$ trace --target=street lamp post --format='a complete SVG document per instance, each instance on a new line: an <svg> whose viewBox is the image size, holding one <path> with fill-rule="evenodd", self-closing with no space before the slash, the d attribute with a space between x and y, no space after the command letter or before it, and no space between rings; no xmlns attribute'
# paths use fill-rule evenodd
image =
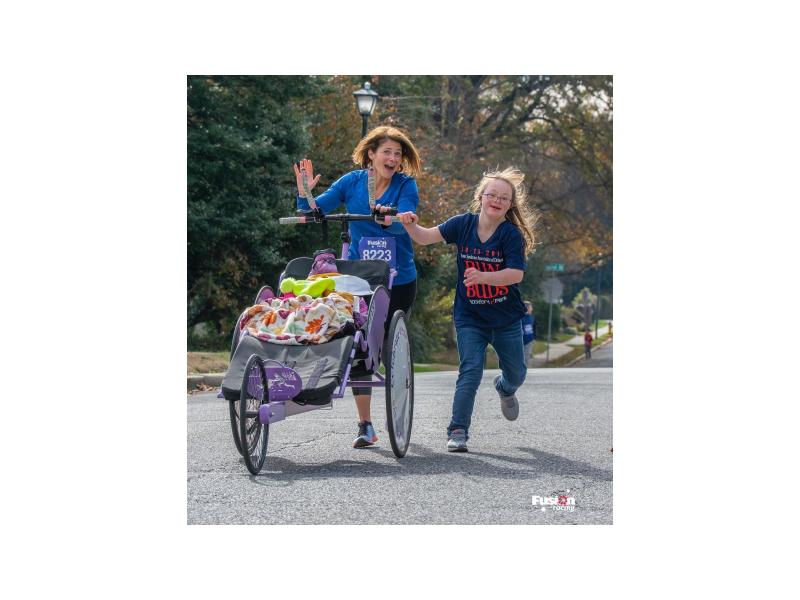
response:
<svg viewBox="0 0 800 600"><path fill-rule="evenodd" d="M601 278L601 272L600 270L603 264L603 260L600 260L598 266L597 271L598 275L597 280L597 303L595 313L595 340L598 336L600 304L601 300L600 292Z"/></svg>
<svg viewBox="0 0 800 600"><path fill-rule="evenodd" d="M363 88L353 93L356 101L357 109L362 118L362 138L366 136L368 118L373 112L378 100L379 96L375 91L371 89L371 83L365 82Z"/></svg>

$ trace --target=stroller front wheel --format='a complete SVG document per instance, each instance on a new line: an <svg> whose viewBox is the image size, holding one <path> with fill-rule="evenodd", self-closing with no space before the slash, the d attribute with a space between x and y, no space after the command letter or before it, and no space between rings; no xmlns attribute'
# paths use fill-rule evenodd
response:
<svg viewBox="0 0 800 600"><path fill-rule="evenodd" d="M240 400L235 400L233 401L228 401L229 407L229 414L235 447L240 455L243 455L240 437L240 429L239 408Z"/></svg>
<svg viewBox="0 0 800 600"><path fill-rule="evenodd" d="M245 368L239 403L239 437L240 447L248 470L255 476L259 473L265 460L269 434L269 424L261 424L259 416L259 407L267 401L267 383L262 359L254 354L248 359Z"/></svg>

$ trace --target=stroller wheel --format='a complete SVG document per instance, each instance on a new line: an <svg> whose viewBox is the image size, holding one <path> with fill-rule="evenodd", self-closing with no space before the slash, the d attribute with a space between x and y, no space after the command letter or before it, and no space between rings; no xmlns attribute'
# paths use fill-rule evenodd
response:
<svg viewBox="0 0 800 600"><path fill-rule="evenodd" d="M236 400L232 401L229 401L229 414L234 442L238 453L244 457L244 454L242 450L240 424L240 400ZM257 371L253 369L250 369L252 375L254 379L253 382L248 384L248 385L252 386L257 384ZM256 421L251 421L247 427L250 434L259 423ZM245 371L247 374L248 370Z"/></svg>
<svg viewBox="0 0 800 600"><path fill-rule="evenodd" d="M267 401L267 383L262 360L256 355L252 355L246 363L239 403L239 437L240 447L248 470L255 475L259 473L265 461L269 431L269 425L261 423L259 417L259 407Z"/></svg>
<svg viewBox="0 0 800 600"><path fill-rule="evenodd" d="M240 431L239 408L240 401L236 400L234 401L229 401L229 413L231 425L235 446L239 454L243 455L240 437Z"/></svg>
<svg viewBox="0 0 800 600"><path fill-rule="evenodd" d="M403 311L395 311L392 317L387 338L385 342L388 346L385 350L384 356L386 375L385 387L387 424L391 446L397 457L404 457L409 446L413 416L414 379L411 349Z"/></svg>

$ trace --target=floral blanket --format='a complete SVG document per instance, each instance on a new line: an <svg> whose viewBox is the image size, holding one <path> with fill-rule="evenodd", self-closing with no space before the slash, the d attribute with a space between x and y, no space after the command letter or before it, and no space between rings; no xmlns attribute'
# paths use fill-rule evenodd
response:
<svg viewBox="0 0 800 600"><path fill-rule="evenodd" d="M306 294L284 299L275 298L270 301L252 306L245 312L240 324L241 332L267 342L291 345L316 344L329 341L344 328L348 321L353 323L353 311L352 296L333 292L324 297L314 298Z"/></svg>

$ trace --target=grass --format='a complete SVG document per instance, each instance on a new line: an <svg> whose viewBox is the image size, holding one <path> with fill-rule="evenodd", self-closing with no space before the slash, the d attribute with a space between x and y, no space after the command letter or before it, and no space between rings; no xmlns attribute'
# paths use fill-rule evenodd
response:
<svg viewBox="0 0 800 600"><path fill-rule="evenodd" d="M534 354L538 354L546 352L547 344L547 337L546 332L542 335L540 330L539 335L539 339L534 340ZM576 335L560 332L551 336L551 345L568 341L574 338Z"/></svg>
<svg viewBox="0 0 800 600"><path fill-rule="evenodd" d="M227 371L229 362L229 352L224 351L220 352L187 352L187 374L214 373L219 373Z"/></svg>
<svg viewBox="0 0 800 600"><path fill-rule="evenodd" d="M415 363L414 368L415 373L433 372L446 371L454 371L458 370L458 365L437 363Z"/></svg>
<svg viewBox="0 0 800 600"><path fill-rule="evenodd" d="M551 335L551 344L558 343L562 343L567 341L575 337L575 334L566 333L562 332L558 332ZM546 330L543 334L541 330L537 332L538 338L535 343L542 343L542 348L546 347L547 335Z"/></svg>
<svg viewBox="0 0 800 600"><path fill-rule="evenodd" d="M557 368L565 366L580 356L584 353L583 347L578 347L576 346L569 352L545 364L544 367L549 368Z"/></svg>

